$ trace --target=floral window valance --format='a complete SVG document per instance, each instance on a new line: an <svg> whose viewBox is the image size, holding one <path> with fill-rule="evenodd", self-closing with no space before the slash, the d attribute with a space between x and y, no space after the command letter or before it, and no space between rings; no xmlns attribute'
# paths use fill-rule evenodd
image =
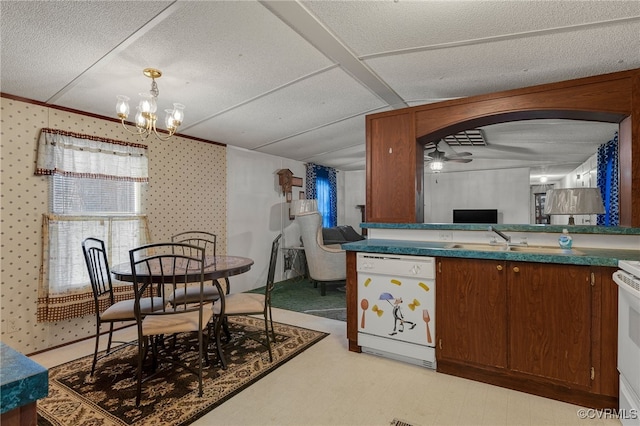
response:
<svg viewBox="0 0 640 426"><path fill-rule="evenodd" d="M46 128L41 131L38 146L38 153L35 175L50 175L58 173L69 176L100 179L109 179L148 182L148 161L147 146L88 135L74 133L55 129Z"/></svg>

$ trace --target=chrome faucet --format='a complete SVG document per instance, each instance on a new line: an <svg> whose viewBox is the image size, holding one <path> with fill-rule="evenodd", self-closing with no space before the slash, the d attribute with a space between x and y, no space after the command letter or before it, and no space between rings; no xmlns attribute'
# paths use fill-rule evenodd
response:
<svg viewBox="0 0 640 426"><path fill-rule="evenodd" d="M495 233L505 240L508 243L506 244L510 244L511 242L511 237L496 229L495 229L491 226L489 226L488 230Z"/></svg>

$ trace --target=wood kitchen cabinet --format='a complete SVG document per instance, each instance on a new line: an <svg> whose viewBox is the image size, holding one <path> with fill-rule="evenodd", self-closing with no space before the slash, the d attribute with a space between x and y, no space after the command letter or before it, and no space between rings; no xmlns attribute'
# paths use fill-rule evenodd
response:
<svg viewBox="0 0 640 426"><path fill-rule="evenodd" d="M507 304L504 280L504 262L472 259L440 258L438 268L438 281L444 283L441 288L437 283L436 300L437 335L438 349L440 358L466 363L501 368L507 368Z"/></svg>
<svg viewBox="0 0 640 426"><path fill-rule="evenodd" d="M592 301L591 268L587 266L566 265L520 262L509 262L506 270L509 313L509 366L511 370L555 380L589 390L591 384L591 350L592 342L591 331Z"/></svg>
<svg viewBox="0 0 640 426"><path fill-rule="evenodd" d="M367 222L388 222L411 223L424 221L424 196L423 192L424 158L423 146L417 142L414 127L414 112L399 113L391 111L374 118L367 117L366 125L367 131L367 154L366 218Z"/></svg>
<svg viewBox="0 0 640 426"><path fill-rule="evenodd" d="M436 351L438 371L594 408L617 408L618 396L616 361L617 306L616 301L617 288L610 277L615 268L542 263L470 259L439 258L437 267L436 318L436 336L438 344Z"/></svg>

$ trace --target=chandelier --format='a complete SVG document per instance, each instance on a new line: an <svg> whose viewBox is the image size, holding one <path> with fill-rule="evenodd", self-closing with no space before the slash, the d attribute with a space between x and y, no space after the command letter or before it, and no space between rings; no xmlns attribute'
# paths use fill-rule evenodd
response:
<svg viewBox="0 0 640 426"><path fill-rule="evenodd" d="M157 117L156 113L157 107L157 99L159 92L155 79L159 78L163 75L160 70L152 68L145 68L142 74L152 79L150 94L140 93L141 99L137 109L135 120L136 130L131 130L125 122L129 114L130 110L127 96L119 95L116 107L117 116L121 119L123 127L130 133L140 135L144 140L153 134L160 140L167 140L176 133L184 118L184 105L177 103L173 103L173 109L166 109L165 127L169 135L164 138L160 136L156 127Z"/></svg>

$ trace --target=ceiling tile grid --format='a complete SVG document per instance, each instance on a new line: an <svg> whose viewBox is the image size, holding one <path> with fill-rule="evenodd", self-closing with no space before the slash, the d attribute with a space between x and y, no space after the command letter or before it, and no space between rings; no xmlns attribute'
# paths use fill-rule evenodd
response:
<svg viewBox="0 0 640 426"><path fill-rule="evenodd" d="M423 49L450 43L480 42L484 39L586 24L640 16L640 2L635 0L619 1L576 1L572 0L536 1L401 1L305 1L304 5L360 57L364 57L419 48Z"/></svg>
<svg viewBox="0 0 640 426"><path fill-rule="evenodd" d="M203 138L209 128L216 129L217 122L226 129L215 133L216 140L251 149L258 148L277 140L335 121L344 117L369 111L384 105L379 99L339 68L335 68L283 88L268 95L219 115L190 129L193 133Z"/></svg>
<svg viewBox="0 0 640 426"><path fill-rule="evenodd" d="M470 45L374 58L367 60L367 64L404 98L411 102L431 103L435 100L476 95L558 81L562 81L566 75L576 78L602 73L618 71L640 67L640 50L640 18L637 23L625 26L602 27L584 30L579 33L570 32L499 41L477 45ZM616 46L612 46L606 40L617 39Z"/></svg>
<svg viewBox="0 0 640 426"><path fill-rule="evenodd" d="M358 151L365 153L365 133L364 129L365 115L359 115L334 123L330 126L325 126L297 135L284 139L273 144L262 147L259 150L274 155L286 156L300 161L315 162L324 165L318 158L333 158L343 164L349 150L357 147ZM364 154L361 159L364 160Z"/></svg>
<svg viewBox="0 0 640 426"><path fill-rule="evenodd" d="M158 67L164 74L159 80L159 110L170 108L173 101L186 104L185 119L179 133L302 161L312 161L346 170L362 170L365 166L365 115L374 112L630 69L640 68L640 0L604 1L486 1L252 1L1 1L0 6L0 88L3 93L115 118L115 97L119 94L129 95L134 112L139 92L148 92L151 81L141 74L144 67ZM605 133L611 133L609 124L576 127L566 122L552 126L554 134L567 134L543 145L535 141L549 137L546 129L523 131L522 138L506 139L509 126L486 130L493 163L501 155L505 162L535 163L552 151L555 163L572 163L580 153L586 160ZM476 160L465 167L478 167L481 157Z"/></svg>
<svg viewBox="0 0 640 426"><path fill-rule="evenodd" d="M96 62L104 55L156 14L171 2L84 2L62 1L53 2L43 1L0 1L1 72L3 92L9 93L44 102Z"/></svg>

